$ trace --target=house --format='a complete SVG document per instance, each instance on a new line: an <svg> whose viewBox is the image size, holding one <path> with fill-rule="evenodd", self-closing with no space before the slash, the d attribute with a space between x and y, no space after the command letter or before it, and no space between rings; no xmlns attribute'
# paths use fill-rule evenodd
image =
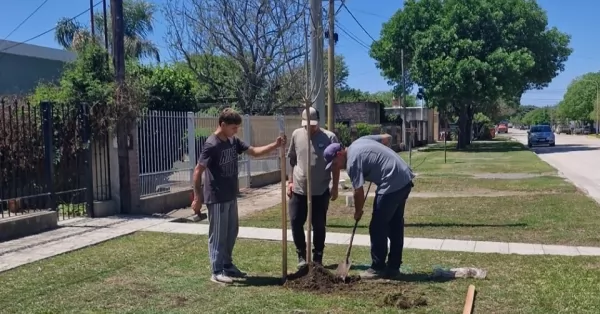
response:
<svg viewBox="0 0 600 314"><path fill-rule="evenodd" d="M371 102L354 102L350 103L339 103L335 104L334 109L335 123L342 123L350 126L357 123L380 124L381 105L379 103ZM295 116L300 115L304 108L305 107L284 107L283 110L284 115L290 115ZM327 112L319 114L325 114L325 121L326 119Z"/></svg>
<svg viewBox="0 0 600 314"><path fill-rule="evenodd" d="M41 82L49 82L57 80L60 76L63 70L65 63L75 60L76 56L73 52L24 43L15 42L7 40L0 40L0 95L19 94L30 92Z"/></svg>

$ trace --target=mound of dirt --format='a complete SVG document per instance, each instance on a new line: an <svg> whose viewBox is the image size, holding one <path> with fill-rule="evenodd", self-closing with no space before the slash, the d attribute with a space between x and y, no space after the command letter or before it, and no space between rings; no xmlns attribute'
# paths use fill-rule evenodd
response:
<svg viewBox="0 0 600 314"><path fill-rule="evenodd" d="M303 267L295 273L289 275L284 285L286 288L300 291L318 293L325 293L356 296L367 299L380 299L379 306L388 307L392 307L400 309L407 309L427 305L427 301L422 293L416 292L415 286L410 284L399 282L374 280L376 281L361 281L359 276L349 276L344 280L338 277L322 266L317 264L311 264L310 271L308 266Z"/></svg>
<svg viewBox="0 0 600 314"><path fill-rule="evenodd" d="M423 306L427 306L427 300L422 294L418 294L412 291L407 289L402 291L397 291L385 294L383 298L383 306L387 306L394 307L402 309L408 309Z"/></svg>
<svg viewBox="0 0 600 314"><path fill-rule="evenodd" d="M328 293L334 292L338 292L342 290L347 290L356 283L360 281L360 277L356 276L348 276L344 281L342 278L338 277L322 266L317 264L311 263L310 267L306 266L300 269L295 273L289 275L284 285L286 287L295 290L302 291Z"/></svg>

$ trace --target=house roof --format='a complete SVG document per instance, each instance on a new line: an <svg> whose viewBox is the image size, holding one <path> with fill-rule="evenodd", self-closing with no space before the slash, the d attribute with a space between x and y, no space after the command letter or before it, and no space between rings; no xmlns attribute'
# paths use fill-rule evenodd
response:
<svg viewBox="0 0 600 314"><path fill-rule="evenodd" d="M76 54L70 51L65 50L46 47L24 43L21 43L8 40L0 40L0 53L44 59L57 61L68 62L76 60Z"/></svg>

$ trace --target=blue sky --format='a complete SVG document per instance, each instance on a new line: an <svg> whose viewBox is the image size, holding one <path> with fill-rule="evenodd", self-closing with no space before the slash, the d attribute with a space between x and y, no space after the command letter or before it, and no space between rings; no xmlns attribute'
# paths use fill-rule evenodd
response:
<svg viewBox="0 0 600 314"><path fill-rule="evenodd" d="M566 65L566 70L554 79L547 89L539 91L530 91L523 96L522 103L543 106L556 104L561 98L572 79L585 73L599 70L600 64L599 50L600 42L593 34L600 28L600 19L596 16L600 9L600 2L592 0L575 0L569 1L539 0L540 5L547 11L550 25L556 27L572 36L571 47L575 50ZM340 37L335 53L344 55L350 71L349 86L372 92L391 90L368 54L368 49L342 32L338 31ZM60 17L75 17L89 6L89 0L50 0L27 22L7 39L14 41L24 41L52 28ZM388 20L401 6L402 0L376 0L372 1L356 0L347 0L346 5L371 36L378 38L382 23ZM44 0L23 0L19 1L3 1L3 17L0 21L0 38L4 39L12 29L22 22ZM342 9L338 15L338 25L368 46L372 41L369 35L365 33L346 11ZM155 32L151 38L161 48L162 56L167 57L168 53L164 38L167 26L159 13L155 26ZM33 44L58 48L52 32L29 42ZM85 14L79 19L83 23L89 23L89 14ZM153 0L157 5L162 6L166 0Z"/></svg>

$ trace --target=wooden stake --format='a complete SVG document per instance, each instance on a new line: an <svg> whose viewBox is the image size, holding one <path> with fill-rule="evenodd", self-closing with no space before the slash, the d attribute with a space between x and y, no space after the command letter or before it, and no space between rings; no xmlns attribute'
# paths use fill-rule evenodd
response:
<svg viewBox="0 0 600 314"><path fill-rule="evenodd" d="M475 286L473 285L469 285L467 293L465 303L463 311L463 314L472 314L475 296Z"/></svg>
<svg viewBox="0 0 600 314"><path fill-rule="evenodd" d="M281 217L282 239L282 279L285 283L287 276L287 207L287 200L286 196L287 192L287 186L286 182L287 178L287 160L285 152L285 147L282 146L280 149L280 158L281 180L281 203L282 213ZM283 116L279 116L279 126L280 136L285 136L285 125Z"/></svg>
<svg viewBox="0 0 600 314"><path fill-rule="evenodd" d="M306 168L306 178L307 212L307 234L306 238L307 250L306 255L308 266L310 271L311 268L312 254L312 191L311 186L312 174L310 161L312 156L311 130L310 123L310 115L311 103L308 99L305 103L306 117L306 127L308 148L307 149L307 158L308 164Z"/></svg>

